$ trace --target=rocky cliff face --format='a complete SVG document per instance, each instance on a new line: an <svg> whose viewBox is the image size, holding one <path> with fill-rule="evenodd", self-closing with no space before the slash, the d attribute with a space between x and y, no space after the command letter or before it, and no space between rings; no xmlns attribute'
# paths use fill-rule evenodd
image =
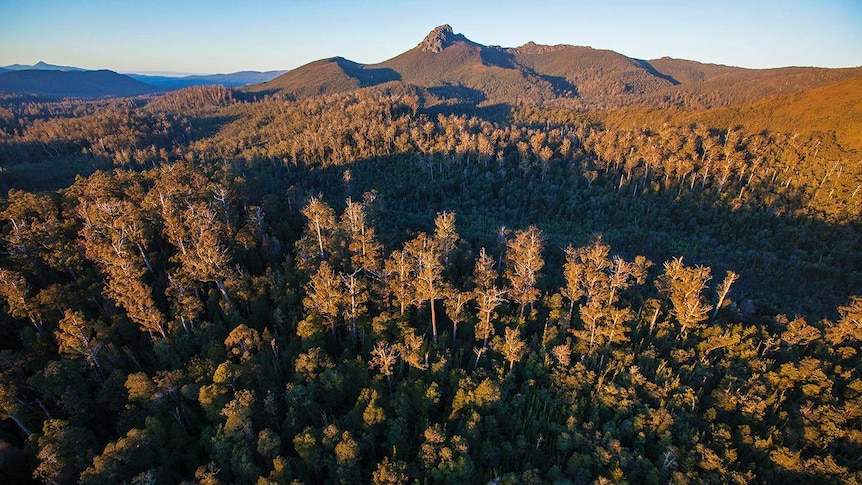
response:
<svg viewBox="0 0 862 485"><path fill-rule="evenodd" d="M422 51L426 52L439 53L456 39L456 37L451 26L446 24L432 30L418 46Z"/></svg>

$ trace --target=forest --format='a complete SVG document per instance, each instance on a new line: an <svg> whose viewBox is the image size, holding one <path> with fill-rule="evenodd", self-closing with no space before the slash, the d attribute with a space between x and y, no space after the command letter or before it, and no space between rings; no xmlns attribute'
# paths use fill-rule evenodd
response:
<svg viewBox="0 0 862 485"><path fill-rule="evenodd" d="M0 481L7 483L155 484L384 483L862 483L862 190L861 146L846 136L768 117L773 130L758 124L759 104L743 104L751 116L735 121L734 113L667 108L660 114L638 105L586 111L560 105L480 105L435 98L425 89L394 83L296 100L213 86L191 88L156 97L46 101L18 94L0 97L0 382Z"/></svg>

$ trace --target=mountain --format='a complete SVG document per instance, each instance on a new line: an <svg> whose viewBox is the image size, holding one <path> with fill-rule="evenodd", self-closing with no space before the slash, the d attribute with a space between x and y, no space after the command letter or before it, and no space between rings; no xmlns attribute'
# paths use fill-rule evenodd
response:
<svg viewBox="0 0 862 485"><path fill-rule="evenodd" d="M414 48L378 64L364 65L339 57L319 60L300 67L265 83L248 86L244 90L254 93L278 94L291 99L299 99L322 94L332 94L394 81L420 87L437 98L465 100L478 104L532 104L565 103L584 108L606 108L637 104L713 107L795 93L862 76L862 68L826 69L797 67L759 70L703 63L666 57L650 61L633 59L613 51L568 45L545 46L530 42L515 49L481 45L453 32L452 26L444 25L434 29Z"/></svg>
<svg viewBox="0 0 862 485"><path fill-rule="evenodd" d="M676 80L657 71L648 64L609 50L600 50L589 47L566 45L544 46L530 42L520 47L508 49L518 64L529 68L546 76L564 80L577 88L578 96L583 99L597 102L604 98L623 95L632 96L641 95L680 83Z"/></svg>
<svg viewBox="0 0 862 485"><path fill-rule="evenodd" d="M288 72L268 82L247 87L248 91L258 93L280 93L295 99L300 99L323 94L332 94L383 83L389 81L401 80L399 76L392 71L375 69L350 61L341 57L334 57L315 61Z"/></svg>
<svg viewBox="0 0 862 485"><path fill-rule="evenodd" d="M835 69L804 67L789 67L769 69L748 69L664 58L648 62L653 67L678 81L679 84L652 92L644 100L650 104L661 105L666 102L687 107L708 108L733 104L757 101L778 96L788 95L837 83L862 76L862 68L841 68Z"/></svg>
<svg viewBox="0 0 862 485"><path fill-rule="evenodd" d="M484 46L471 41L460 34L455 34L450 26L446 25L434 29L417 47L379 64L364 65L339 57L316 61L293 70L267 83L247 87L247 91L277 93L296 99L322 94L330 94L393 81L399 81L428 89L433 95L445 98L468 99L477 102L516 102L521 99L538 99L542 100L571 95L572 87L557 79L542 76L514 63L514 56L502 48Z"/></svg>
<svg viewBox="0 0 862 485"><path fill-rule="evenodd" d="M149 75L132 73L128 74L118 74L149 86L143 86L132 84L118 78L112 81L104 75L98 76L92 75L68 80L62 82L89 83L90 87L70 85L67 90L59 86L50 87L58 78L51 77L43 79L41 75L32 74L0 82L0 90L19 93L39 94L45 96L80 96L84 97L105 96L124 96L181 89L194 86L221 85L228 87L238 87L250 84L267 82L287 72L288 71L242 71L225 74L174 76ZM41 61L33 65L16 64L0 67L0 74L19 71L94 72L113 72L111 71L93 71L71 66L52 65ZM79 94L81 93L100 93L98 94ZM110 86L116 86L116 91Z"/></svg>
<svg viewBox="0 0 862 485"><path fill-rule="evenodd" d="M0 73L0 91L51 97L90 97L113 96L134 96L159 92L163 90L112 71L105 70L93 71L24 70Z"/></svg>
<svg viewBox="0 0 862 485"><path fill-rule="evenodd" d="M282 70L280 71L268 71L264 72L256 71L241 71L227 74L195 75L177 77L171 76L162 76L138 74L126 74L131 78L151 85L169 89L180 89L193 86L210 85L221 85L229 87L237 87L251 84L267 82L287 72Z"/></svg>
<svg viewBox="0 0 862 485"><path fill-rule="evenodd" d="M85 69L69 66L53 65L40 61L33 65L29 65L15 64L7 66L3 66L3 69L12 71L29 70L38 70L61 71L85 71Z"/></svg>

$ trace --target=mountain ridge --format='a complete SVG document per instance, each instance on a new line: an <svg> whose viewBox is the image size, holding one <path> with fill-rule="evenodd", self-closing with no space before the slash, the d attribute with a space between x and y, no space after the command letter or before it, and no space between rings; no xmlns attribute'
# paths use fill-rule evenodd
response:
<svg viewBox="0 0 862 485"><path fill-rule="evenodd" d="M71 66L54 65L40 61L33 65L16 64L0 67L0 75L25 72L29 74L18 74L0 81L0 91L21 94L30 94L49 97L74 97L133 96L182 89L194 86L221 85L228 87L239 87L249 84L266 82L288 71L283 70L275 71L241 71L230 73L181 76L177 77L128 73L118 73L106 69L92 70ZM145 86L136 85L129 81L142 82ZM112 73L113 80L109 80L105 73ZM70 78L64 73L78 73ZM82 73L104 73L98 74L79 75ZM95 88L94 83L100 86Z"/></svg>
<svg viewBox="0 0 862 485"><path fill-rule="evenodd" d="M68 71L86 71L87 69L71 66L65 66L50 64L43 61L39 61L34 65L14 64L0 67L1 68L9 71L32 70Z"/></svg>
<svg viewBox="0 0 862 485"><path fill-rule="evenodd" d="M503 103L512 105L562 103L582 108L610 108L634 104L712 106L728 105L741 100L751 101L798 92L862 76L862 67L839 69L793 67L774 69L753 69L665 57L652 60L638 60L610 50L565 44L545 45L528 42L518 47L507 48L478 44L445 24L431 30L416 47L379 63L361 64L341 57L317 60L292 70L266 83L246 86L243 91L279 95L291 100L324 94L333 94L393 81L397 81L440 93L452 103L468 99L483 105ZM748 83L762 81L764 85L752 90ZM367 76L373 71L379 76Z"/></svg>
<svg viewBox="0 0 862 485"><path fill-rule="evenodd" d="M0 73L0 91L22 94L61 98L66 97L79 97L88 98L108 96L126 97L157 93L163 90L109 70L87 71L32 70L19 70Z"/></svg>
<svg viewBox="0 0 862 485"><path fill-rule="evenodd" d="M286 70L260 71L248 70L228 73L176 76L168 76L133 73L125 74L133 79L156 86L174 89L180 89L193 86L214 85L222 85L228 87L235 87L266 82L289 71Z"/></svg>

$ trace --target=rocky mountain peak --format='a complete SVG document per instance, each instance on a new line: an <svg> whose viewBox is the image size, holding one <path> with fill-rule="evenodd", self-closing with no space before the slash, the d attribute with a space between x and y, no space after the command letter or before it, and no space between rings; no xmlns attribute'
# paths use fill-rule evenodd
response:
<svg viewBox="0 0 862 485"><path fill-rule="evenodd" d="M456 37L451 26L446 24L432 30L419 45L421 51L427 52L438 53L440 52L454 41Z"/></svg>

